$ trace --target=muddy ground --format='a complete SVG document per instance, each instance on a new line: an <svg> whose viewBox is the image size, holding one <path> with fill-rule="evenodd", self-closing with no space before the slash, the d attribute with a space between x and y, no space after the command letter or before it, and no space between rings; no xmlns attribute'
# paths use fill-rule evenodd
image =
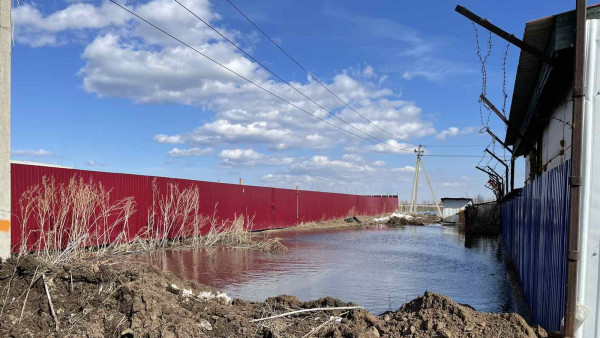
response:
<svg viewBox="0 0 600 338"><path fill-rule="evenodd" d="M302 302L294 296L280 296L258 303L230 298L214 289L189 281L181 281L172 275L147 266L118 264L108 261L100 263L82 262L76 264L47 266L29 255L18 260L14 258L0 264L0 337L26 337L39 336L62 337L380 337L546 337L544 330L531 328L518 314L491 314L478 312L468 306L455 303L450 298L429 292L394 311L376 316L363 309L311 311L279 318L253 322L251 321L300 309L347 307L353 304L330 298Z"/></svg>

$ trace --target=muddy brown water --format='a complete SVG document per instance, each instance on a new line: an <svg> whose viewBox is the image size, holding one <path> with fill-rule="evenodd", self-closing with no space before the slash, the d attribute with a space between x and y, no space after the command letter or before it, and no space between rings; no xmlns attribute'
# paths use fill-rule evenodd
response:
<svg viewBox="0 0 600 338"><path fill-rule="evenodd" d="M270 236L282 237L289 250L284 254L260 252L251 250L224 248L209 257L201 250L176 250L157 253L141 258L184 279L190 279L226 291L230 296L255 301L263 301L268 297L284 294L296 295L303 301L329 296L362 305L377 315L391 309L395 310L405 303L427 291L431 291L449 296L457 302L469 304L479 311L494 312L517 312L527 319L529 312L511 274L507 272L504 261L504 251L501 237L467 237L455 226L430 225L426 226L408 226L395 228L379 227L364 229L323 230L274 233Z"/></svg>

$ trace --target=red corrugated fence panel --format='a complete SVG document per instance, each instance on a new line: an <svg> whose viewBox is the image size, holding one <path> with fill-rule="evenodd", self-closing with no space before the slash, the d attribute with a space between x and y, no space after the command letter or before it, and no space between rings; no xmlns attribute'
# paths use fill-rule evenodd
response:
<svg viewBox="0 0 600 338"><path fill-rule="evenodd" d="M130 197L134 199L136 212L130 217L125 231L129 239L147 233L151 209L159 212L175 188L180 192L185 190L198 191L199 199L198 208L199 214L210 217L214 214L219 220L231 220L238 215L253 220L253 230L293 226L303 222L317 221L359 214L377 214L397 209L397 196L376 197L251 186L117 173L111 173L20 164L12 164L11 186L12 206L11 234L13 251L18 251L23 241L27 241L27 249L34 250L39 237L39 232L34 231L38 225L31 221L27 223L27 229L22 229L22 212L21 207L26 205L23 195L28 189L41 184L44 177L48 179L52 178L57 186L67 186L74 177L85 182L95 182L111 193L109 204ZM169 237L177 236L178 232L189 235L193 221L187 218L180 230L173 227L166 229L152 228L156 231ZM117 235L122 233L123 227L113 229L111 233L94 241L114 241ZM204 235L210 227L206 226L200 230ZM50 225L44 224L44 230Z"/></svg>

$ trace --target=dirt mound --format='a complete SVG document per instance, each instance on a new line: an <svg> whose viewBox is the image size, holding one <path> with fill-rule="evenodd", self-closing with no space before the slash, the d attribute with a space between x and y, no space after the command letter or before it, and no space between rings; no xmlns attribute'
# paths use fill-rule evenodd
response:
<svg viewBox="0 0 600 338"><path fill-rule="evenodd" d="M108 337L137 336L141 334L151 337L197 337L219 327L222 335L234 335L245 324L240 322L243 318L247 326L251 313L231 319L220 318L224 308L231 308L231 299L211 288L190 282L182 282L172 275L164 273L152 267L128 267L114 268L106 264L79 264L49 267L32 257L25 257L19 261L12 259L2 263L0 270L1 309L0 336L51 336L62 337L69 336ZM227 321L227 325L218 324Z"/></svg>
<svg viewBox="0 0 600 338"><path fill-rule="evenodd" d="M391 336L397 336L407 335L415 337L547 337L543 329L530 327L522 317L517 314L494 314L479 312L467 305L455 303L448 297L433 293L427 292L422 296L404 305L396 312L383 313L380 317L385 323L385 332Z"/></svg>
<svg viewBox="0 0 600 338"><path fill-rule="evenodd" d="M214 289L192 282L183 282L172 275L147 266L106 263L83 263L59 266L48 266L34 258L27 256L18 260L14 258L0 264L0 336L10 337L33 336L68 337L245 337L399 337L403 336L424 337L438 336L445 337L537 337L536 333L520 316L513 314L490 314L478 312L467 306L455 303L447 297L429 293L406 304L397 311L376 316L363 309L355 309L353 304L328 297L303 303L296 296L282 295L259 303L230 298ZM300 312L278 318L262 320L267 317L292 311ZM347 307L339 310L314 310L314 308Z"/></svg>
<svg viewBox="0 0 600 338"><path fill-rule="evenodd" d="M424 215L417 214L413 215L404 215L404 217L400 217L392 215L389 219L385 224L388 226L417 225L421 226L430 224L439 223L441 219L437 216L433 215Z"/></svg>

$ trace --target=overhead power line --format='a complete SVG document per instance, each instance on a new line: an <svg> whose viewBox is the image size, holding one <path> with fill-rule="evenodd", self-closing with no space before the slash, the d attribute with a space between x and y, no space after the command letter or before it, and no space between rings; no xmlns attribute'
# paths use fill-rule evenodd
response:
<svg viewBox="0 0 600 338"><path fill-rule="evenodd" d="M263 35L276 47L283 53L300 68L306 73L321 86L325 89L332 95L336 98L348 108L361 117L366 121L377 128L390 136L398 141L414 145L418 145L418 144L402 139L384 129L362 114L350 105L331 90L325 85L315 76L303 66L293 57L276 42L265 32L256 24L240 9L230 0L225 0L239 13L251 24Z"/></svg>
<svg viewBox="0 0 600 338"><path fill-rule="evenodd" d="M114 4L149 25L178 42L190 49L221 67L251 84L282 101L309 115L338 129L349 134L360 138L364 140L375 144L379 144L402 151L411 152L413 151L391 145L387 143L366 138L340 127L302 108L271 91L233 70L207 55L163 29L122 5L114 0L109 0Z"/></svg>
<svg viewBox="0 0 600 338"><path fill-rule="evenodd" d="M463 158L461 157L468 158L480 158L480 156L478 155L462 155L456 154L458 155L448 154L425 154L427 155L422 155L420 156L435 157L446 157ZM487 156L482 156L485 157L489 157ZM491 159L491 156L490 157Z"/></svg>
<svg viewBox="0 0 600 338"><path fill-rule="evenodd" d="M177 0L172 0L174 1L208 27L232 45L253 61L255 62L271 74L308 100L320 108L328 113L332 117L336 118L357 131L367 136L372 138L377 141L383 143L383 141L365 132L346 121L323 106L291 84L290 82L284 79L279 75L266 66L239 46L234 42L196 14L194 12Z"/></svg>
<svg viewBox="0 0 600 338"><path fill-rule="evenodd" d="M488 145L483 144L478 144L480 145L474 144L476 145L427 145L426 148L458 148L477 147L484 147Z"/></svg>

